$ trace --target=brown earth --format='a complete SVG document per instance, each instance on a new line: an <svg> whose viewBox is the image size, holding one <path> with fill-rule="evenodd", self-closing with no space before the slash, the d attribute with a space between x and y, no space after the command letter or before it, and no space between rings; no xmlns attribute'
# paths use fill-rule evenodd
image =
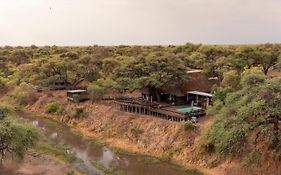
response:
<svg viewBox="0 0 281 175"><path fill-rule="evenodd" d="M23 160L15 162L16 161L6 161L2 167L0 167L0 175L65 175L71 168L70 166L59 160L55 158L48 155L42 154L32 151L28 151Z"/></svg>
<svg viewBox="0 0 281 175"><path fill-rule="evenodd" d="M247 174L257 175L268 174L281 175L279 165L268 157L267 163L259 163L257 167L251 167L251 171L242 167L238 159L226 159L220 162L213 168L209 168L211 163L217 161L218 157L214 155L209 155L200 153L200 144L202 136L213 122L213 118L209 116L200 121L194 128L189 129L185 129L181 124L156 118L134 114L122 112L118 110L118 106L112 101L101 101L93 103L89 101L78 104L67 102L66 91L55 91L51 92L35 94L33 95L40 97L35 103L24 108L25 111L34 113L40 116L48 117L67 124L75 128L85 136L95 138L117 148L131 152L150 155L165 159L168 159L175 163L188 168L196 168L207 174L220 175L249 175ZM45 114L44 105L51 102L56 102L65 107L65 114L61 115L51 114ZM71 117L76 108L82 108L88 113L86 118L77 120L71 119ZM141 129L137 135L132 133L132 128L140 127Z"/></svg>

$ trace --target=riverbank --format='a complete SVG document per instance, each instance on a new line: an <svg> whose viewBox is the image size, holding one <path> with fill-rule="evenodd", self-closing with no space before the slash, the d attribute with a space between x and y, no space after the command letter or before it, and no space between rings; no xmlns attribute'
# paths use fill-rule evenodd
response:
<svg viewBox="0 0 281 175"><path fill-rule="evenodd" d="M3 166L0 169L0 174L7 175L38 175L42 174L47 175L64 175L71 172L76 172L74 169L73 171L71 166L65 162L55 157L39 151L35 149L31 149L25 155L23 160L13 161L5 161Z"/></svg>
<svg viewBox="0 0 281 175"><path fill-rule="evenodd" d="M225 167L229 167L236 164L227 162L219 166L212 169L208 168L208 163L215 161L214 157L200 155L200 151L199 146L202 135L212 122L212 117L207 117L196 126L186 129L179 123L162 120L156 118L121 112L113 101L86 102L78 104L68 102L63 91L55 91L53 92L38 94L39 98L34 104L25 107L23 111L34 113L40 116L51 118L68 125L80 132L82 135L100 140L109 145L126 151L134 153L154 156L163 160L170 161L178 165L190 168L195 168L207 174L214 174L218 175L225 174L227 170ZM45 105L52 102L56 102L63 106L65 112L63 115L53 114L46 114L45 109ZM71 119L70 117L77 107L83 109L87 115L87 117L80 119Z"/></svg>
<svg viewBox="0 0 281 175"><path fill-rule="evenodd" d="M241 164L240 159L222 157L219 155L202 153L200 147L204 134L213 123L213 118L210 116L205 117L195 126L189 127L185 127L181 124L147 116L121 112L113 101L98 101L93 103L89 101L77 104L68 102L66 96L66 91L48 91L50 92L38 93L34 92L33 96L37 98L21 108L25 112L35 114L41 118L51 119L69 126L73 130L77 131L82 135L97 140L113 147L127 152L156 157L160 159L186 168L198 174L198 169L205 174L213 175L247 175L251 174L255 175L270 174L279 172L278 160L269 159L261 161L250 168ZM46 105L54 102L60 105L60 111L53 113L47 113L45 109ZM75 119L75 112L83 110L82 115ZM132 169L139 169L138 164ZM7 97L6 93L3 97Z"/></svg>

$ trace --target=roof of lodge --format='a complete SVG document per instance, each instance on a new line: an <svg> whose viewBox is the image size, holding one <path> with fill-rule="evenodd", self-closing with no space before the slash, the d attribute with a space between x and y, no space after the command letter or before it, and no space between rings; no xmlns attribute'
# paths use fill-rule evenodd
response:
<svg viewBox="0 0 281 175"><path fill-rule="evenodd" d="M174 86L166 87L160 89L160 92L163 93L172 94L178 96L184 96L188 93L186 92L195 91L205 92L206 93L211 92L211 89L214 84L218 84L218 79L210 79L205 75L198 70L197 71L193 71L193 72L188 74L189 79L187 82L183 83L179 83Z"/></svg>
<svg viewBox="0 0 281 175"><path fill-rule="evenodd" d="M202 92L198 91L190 91L186 93L191 94L198 95L208 97L213 97L213 95L209 93Z"/></svg>

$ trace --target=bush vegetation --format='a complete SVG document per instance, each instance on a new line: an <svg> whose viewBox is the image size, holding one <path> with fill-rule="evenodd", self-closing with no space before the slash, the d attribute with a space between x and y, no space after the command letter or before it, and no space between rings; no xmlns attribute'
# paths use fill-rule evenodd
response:
<svg viewBox="0 0 281 175"><path fill-rule="evenodd" d="M9 155L13 157L23 158L24 154L27 150L30 147L34 146L36 142L39 138L39 134L37 130L32 126L27 124L20 123L10 118L9 113L6 109L1 107L0 128L0 138L1 142L0 153L0 160L2 160L8 156ZM1 165L2 161L0 161Z"/></svg>
<svg viewBox="0 0 281 175"><path fill-rule="evenodd" d="M256 152L253 152L246 155L246 156L242 158L241 163L242 166L244 167L248 167L258 162L261 158L261 154Z"/></svg>
<svg viewBox="0 0 281 175"><path fill-rule="evenodd" d="M104 95L105 91L104 87L101 86L96 84L91 84L88 88L87 90L90 97L93 101L99 99Z"/></svg>
<svg viewBox="0 0 281 175"><path fill-rule="evenodd" d="M22 83L17 87L15 88L12 94L13 99L14 97L15 102L19 104L20 105L26 105L35 102L37 99L37 97L34 92L36 92L35 91L31 84L23 83Z"/></svg>
<svg viewBox="0 0 281 175"><path fill-rule="evenodd" d="M194 123L193 125L192 121L186 121L181 123L184 129L186 130L194 128Z"/></svg>
<svg viewBox="0 0 281 175"><path fill-rule="evenodd" d="M141 126L134 126L130 128L130 132L136 137L137 137L145 131L141 128L139 127Z"/></svg>
<svg viewBox="0 0 281 175"><path fill-rule="evenodd" d="M63 112L63 108L60 104L55 102L52 102L45 105L45 112L48 113L62 113Z"/></svg>
<svg viewBox="0 0 281 175"><path fill-rule="evenodd" d="M266 78L261 70L255 68L245 70L241 75L240 88L231 93L231 91L225 94L225 98L220 98L219 96L215 96L215 102L211 111L215 116L216 120L211 128L206 135L203 145L203 147L206 151L213 152L217 152L225 155L238 156L243 154L249 150L247 143L250 135L251 137L256 139L250 141L255 145L263 142L267 143L269 149L273 150L278 155L281 157L281 130L280 126L281 118L280 104L281 100L280 96L281 92L281 78ZM220 94L220 92L214 92L216 93ZM220 91L221 89L216 90Z"/></svg>

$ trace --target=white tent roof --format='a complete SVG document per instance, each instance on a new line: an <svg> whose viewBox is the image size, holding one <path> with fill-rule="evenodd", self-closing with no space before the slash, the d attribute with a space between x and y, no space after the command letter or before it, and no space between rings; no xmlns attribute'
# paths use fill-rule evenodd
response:
<svg viewBox="0 0 281 175"><path fill-rule="evenodd" d="M213 95L209 93L202 92L198 91L190 91L186 93L191 94L197 95L209 97L213 97Z"/></svg>

